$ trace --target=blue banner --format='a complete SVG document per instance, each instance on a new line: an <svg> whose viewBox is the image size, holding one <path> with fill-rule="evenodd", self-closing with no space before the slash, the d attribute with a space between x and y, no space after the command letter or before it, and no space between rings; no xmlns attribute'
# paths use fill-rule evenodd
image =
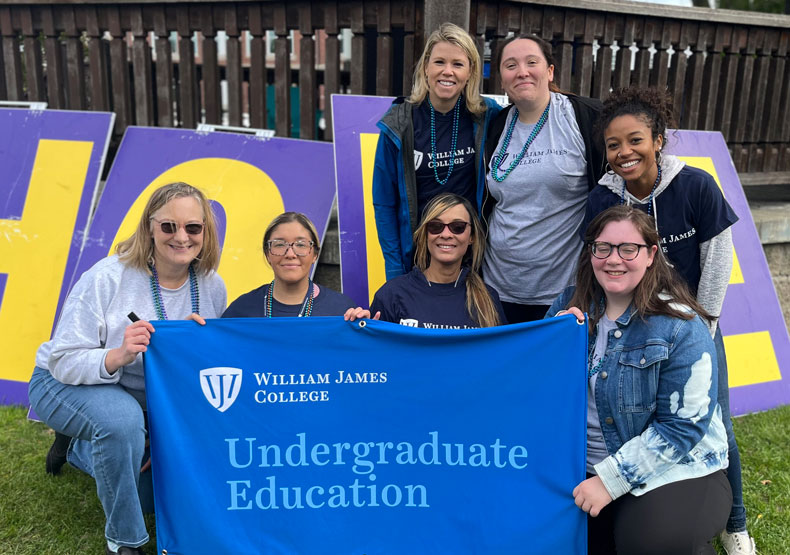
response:
<svg viewBox="0 0 790 555"><path fill-rule="evenodd" d="M156 331L145 357L155 496L158 551L170 554L221 553L377 554L428 553L586 553L586 515L575 506L570 492L585 476L586 328L569 315L545 321L478 330L424 330L375 321L345 322L340 317L209 320L204 328L188 321L155 322Z"/></svg>

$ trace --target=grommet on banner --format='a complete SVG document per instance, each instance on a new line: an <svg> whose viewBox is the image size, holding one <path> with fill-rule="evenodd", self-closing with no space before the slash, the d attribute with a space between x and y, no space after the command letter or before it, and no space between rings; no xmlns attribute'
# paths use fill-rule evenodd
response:
<svg viewBox="0 0 790 555"><path fill-rule="evenodd" d="M358 325L359 325L360 328L364 328L366 325L366 324L365 320L360 320Z"/></svg>
<svg viewBox="0 0 790 555"><path fill-rule="evenodd" d="M577 324L579 325L583 325L586 323L584 322L586 321L577 319Z"/></svg>

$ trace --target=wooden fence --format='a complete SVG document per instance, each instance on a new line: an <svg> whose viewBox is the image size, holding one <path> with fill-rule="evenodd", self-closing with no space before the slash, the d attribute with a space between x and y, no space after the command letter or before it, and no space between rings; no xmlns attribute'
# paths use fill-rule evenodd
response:
<svg viewBox="0 0 790 555"><path fill-rule="evenodd" d="M328 97L333 93L397 95L410 90L413 68L424 42L423 11L431 0L393 0L203 1L185 2L138 0L74 3L69 0L8 0L0 9L0 100L45 101L53 108L116 111L116 137L129 125L195 127L200 121L274 128L279 136L332 139ZM630 84L665 86L673 92L681 128L719 130L725 135L739 172L790 172L790 65L788 61L790 17L588 0L543 0L539 2L470 0L470 28L486 61L507 34L535 32L553 43L557 60L556 78L563 89L603 99L612 87ZM492 63L484 92L499 92L497 69ZM298 104L299 128L291 130L292 98ZM273 96L276 110L267 112L267 97ZM319 126L319 111L326 120Z"/></svg>

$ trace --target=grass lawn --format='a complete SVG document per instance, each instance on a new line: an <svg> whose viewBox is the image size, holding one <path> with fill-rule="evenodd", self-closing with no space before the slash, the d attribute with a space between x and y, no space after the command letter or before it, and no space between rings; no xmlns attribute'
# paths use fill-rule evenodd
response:
<svg viewBox="0 0 790 555"><path fill-rule="evenodd" d="M0 555L104 554L104 519L92 479L66 464L59 477L49 477L44 471L45 456L53 438L52 432L44 425L26 421L26 409L15 407L0 407L0 531ZM755 538L759 552L764 555L790 554L790 405L775 410L736 419L735 428L741 452L746 503L749 519L749 529ZM153 541L147 545L147 553L154 553L154 524L151 516L147 525Z"/></svg>

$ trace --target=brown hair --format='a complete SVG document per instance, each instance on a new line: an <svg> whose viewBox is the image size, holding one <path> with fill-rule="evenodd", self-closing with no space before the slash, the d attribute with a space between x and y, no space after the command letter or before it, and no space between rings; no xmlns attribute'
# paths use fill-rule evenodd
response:
<svg viewBox="0 0 790 555"><path fill-rule="evenodd" d="M585 234L585 248L579 257L575 291L566 308L575 306L589 311L589 329L591 334L605 311L604 292L595 277L592 266L590 245L601 234L604 227L611 222L628 221L632 223L643 238L648 247L656 246L657 250L652 264L647 268L643 277L634 290L632 302L638 315L643 318L648 315L665 315L688 320L693 319L694 314L684 309L683 304L704 318L711 319L710 315L700 306L681 277L670 267L662 251L658 233L655 229L653 217L631 206L618 205L601 212L589 225Z"/></svg>
<svg viewBox="0 0 790 555"><path fill-rule="evenodd" d="M203 235L203 244L200 252L195 259L194 265L196 273L205 274L218 268L220 257L220 248L214 212L207 198L199 189L182 182L175 182L159 187L150 197L143 211L141 218L133 235L127 239L117 244L115 251L123 262L130 266L150 273L149 267L154 258L155 246L154 248L152 221L154 214L171 201L179 198L190 197L195 198L201 206L204 226Z"/></svg>
<svg viewBox="0 0 790 555"><path fill-rule="evenodd" d="M269 255L269 250L268 243L274 230L280 225L286 223L295 222L303 226L309 232L313 245L313 251L316 258L320 255L320 244L317 231L313 223L307 216L302 213L292 211L283 213L273 219L264 232L263 241L263 250L265 255Z"/></svg>
<svg viewBox="0 0 790 555"><path fill-rule="evenodd" d="M496 58L496 67L501 68L503 53L506 46L515 41L521 39L530 40L536 43L540 49L547 63L548 68L554 65L555 75L557 71L557 66L554 58L552 45L547 41L533 34L524 34L520 35L514 35L503 40L498 46ZM553 80L549 82L549 91L552 92L562 93L563 92Z"/></svg>
<svg viewBox="0 0 790 555"><path fill-rule="evenodd" d="M479 273L483 261L486 239L479 218L467 199L452 193L443 193L433 197L424 210L421 222L413 236L415 247L415 263L420 270L425 272L430 265L431 259L428 250L428 233L426 227L427 222L436 219L447 210L457 205L463 205L470 217L472 242L464 256L462 263L470 266L466 281L466 306L469 316L482 327L492 327L500 324L499 314L491 296Z"/></svg>
<svg viewBox="0 0 790 555"><path fill-rule="evenodd" d="M465 97L467 110L473 114L479 114L484 112L486 108L480 93L480 85L482 78L482 66L479 53L475 43L471 36L461 28L451 23L444 23L428 37L422 54L415 67L412 92L407 101L413 104L419 104L423 102L428 94L429 88L426 75L426 68L435 45L441 42L447 42L462 49L469 60L470 68L469 78L463 92Z"/></svg>

